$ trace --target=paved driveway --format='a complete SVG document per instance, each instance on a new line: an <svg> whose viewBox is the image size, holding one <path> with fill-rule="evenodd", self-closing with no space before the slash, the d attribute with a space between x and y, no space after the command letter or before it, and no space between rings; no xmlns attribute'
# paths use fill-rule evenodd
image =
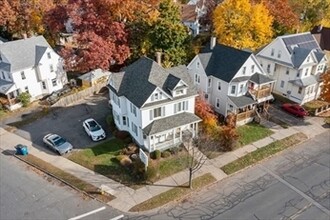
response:
<svg viewBox="0 0 330 220"><path fill-rule="evenodd" d="M94 118L103 127L107 134L108 139L111 135L106 123L106 116L110 114L110 110L108 106L108 95L95 95L84 99L84 100L71 106L63 108L59 108L46 116L30 124L20 127L15 133L33 142L38 148L38 145L43 147L42 137L49 133L56 133L66 138L76 148L84 148L95 144L97 143L92 141L85 132L82 126L83 121L88 118Z"/></svg>

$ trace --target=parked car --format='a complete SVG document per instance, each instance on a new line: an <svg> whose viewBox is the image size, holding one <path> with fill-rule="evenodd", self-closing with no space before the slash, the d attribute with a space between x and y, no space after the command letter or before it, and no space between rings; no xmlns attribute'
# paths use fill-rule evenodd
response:
<svg viewBox="0 0 330 220"><path fill-rule="evenodd" d="M44 136L43 141L47 146L61 155L68 153L73 149L73 147L67 140L60 136L56 134L51 134L51 133Z"/></svg>
<svg viewBox="0 0 330 220"><path fill-rule="evenodd" d="M98 141L106 138L106 135L104 130L103 129L94 119L90 118L88 119L87 119L83 122L83 126L86 132L90 137L93 141Z"/></svg>
<svg viewBox="0 0 330 220"><path fill-rule="evenodd" d="M304 117L308 115L308 112L301 106L297 104L294 104L286 103L282 105L282 109L289 113L294 115L298 117Z"/></svg>

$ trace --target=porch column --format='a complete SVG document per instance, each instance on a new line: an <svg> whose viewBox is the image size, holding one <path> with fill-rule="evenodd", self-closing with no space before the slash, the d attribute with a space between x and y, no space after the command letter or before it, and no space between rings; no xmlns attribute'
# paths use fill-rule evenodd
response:
<svg viewBox="0 0 330 220"><path fill-rule="evenodd" d="M198 122L196 122L196 126L195 130L196 134L196 137L198 137Z"/></svg>

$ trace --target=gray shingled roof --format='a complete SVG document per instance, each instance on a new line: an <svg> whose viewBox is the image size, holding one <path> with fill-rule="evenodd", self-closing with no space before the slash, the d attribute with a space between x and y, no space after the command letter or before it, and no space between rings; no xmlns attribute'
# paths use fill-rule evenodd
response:
<svg viewBox="0 0 330 220"><path fill-rule="evenodd" d="M238 97L228 96L229 98L238 108L245 107L245 106L257 103L251 96L245 95L243 96Z"/></svg>
<svg viewBox="0 0 330 220"><path fill-rule="evenodd" d="M169 90L170 89L175 87L181 78L188 86L187 93L185 97L197 94L197 93L190 78L186 67L182 65L177 67L166 69L162 67L152 59L145 57L143 57L138 60L132 64L124 68L123 72L119 73L113 73L111 78L114 85L109 87L119 95L117 96L124 96L140 109L143 105L157 87L160 88L169 95L172 96Z"/></svg>
<svg viewBox="0 0 330 220"><path fill-rule="evenodd" d="M5 94L6 94L9 89L14 85L13 83L5 80L0 79L0 93Z"/></svg>
<svg viewBox="0 0 330 220"><path fill-rule="evenodd" d="M230 82L242 82L246 81L250 79L250 76L240 76L242 77L237 77L231 80L233 81Z"/></svg>
<svg viewBox="0 0 330 220"><path fill-rule="evenodd" d="M304 87L318 83L317 82L317 78L314 76L309 76L301 79L293 80L288 81L291 83L298 86Z"/></svg>
<svg viewBox="0 0 330 220"><path fill-rule="evenodd" d="M293 53L291 57L292 62L294 66L294 67L299 68L304 61L311 52L311 50L309 49L296 47L293 49Z"/></svg>
<svg viewBox="0 0 330 220"><path fill-rule="evenodd" d="M202 52L198 55L200 59L205 71L208 76L213 76L217 78L225 81L230 82L242 66L251 55L252 53L240 50L220 44L216 44L212 51L209 45L206 46Z"/></svg>
<svg viewBox="0 0 330 220"><path fill-rule="evenodd" d="M265 75L258 73L254 73L256 74L253 74L249 80L255 83L260 85L263 84L267 83L274 82L274 80Z"/></svg>
<svg viewBox="0 0 330 220"><path fill-rule="evenodd" d="M325 54L320 52L314 52L315 55L318 62L319 62L324 58Z"/></svg>
<svg viewBox="0 0 330 220"><path fill-rule="evenodd" d="M4 57L9 61L10 67L10 71L15 72L27 68L35 66L37 64L47 48L51 48L43 36L36 36L38 37L33 37L25 39L12 41L0 44L0 50Z"/></svg>
<svg viewBox="0 0 330 220"><path fill-rule="evenodd" d="M191 113L185 112L171 116L159 119L154 121L143 129L143 133L147 135L150 135L169 130L178 127L196 122L198 122L202 120L197 116Z"/></svg>

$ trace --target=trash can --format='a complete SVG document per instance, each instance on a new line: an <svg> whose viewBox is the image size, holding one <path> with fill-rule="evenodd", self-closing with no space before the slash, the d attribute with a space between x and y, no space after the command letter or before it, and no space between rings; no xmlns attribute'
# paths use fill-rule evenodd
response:
<svg viewBox="0 0 330 220"><path fill-rule="evenodd" d="M27 146L20 144L19 144L15 147L16 149L16 154L21 155L27 155L28 153L28 151Z"/></svg>

